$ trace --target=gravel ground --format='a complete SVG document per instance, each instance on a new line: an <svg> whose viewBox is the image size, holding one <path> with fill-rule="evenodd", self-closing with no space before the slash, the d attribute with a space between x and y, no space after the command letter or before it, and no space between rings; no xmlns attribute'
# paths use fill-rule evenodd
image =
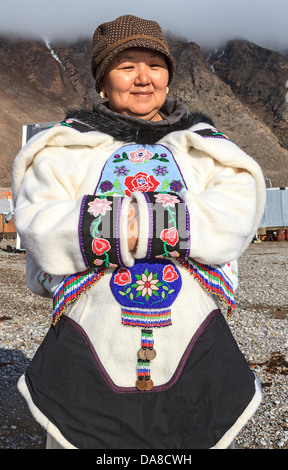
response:
<svg viewBox="0 0 288 470"><path fill-rule="evenodd" d="M227 321L244 355L261 382L263 391L263 400L261 406L236 439L236 449L288 449L288 354L288 302L287 285L288 263L288 242L253 243L239 260L240 284L236 297L237 312ZM50 325L51 301L33 295L27 288L25 277L25 253L10 252L9 245L14 246L14 240L2 240L0 247L0 288L1 292L0 323L0 449L44 449L46 440L45 433L32 417L24 401L17 390L17 381L27 367L37 348L43 339Z"/></svg>

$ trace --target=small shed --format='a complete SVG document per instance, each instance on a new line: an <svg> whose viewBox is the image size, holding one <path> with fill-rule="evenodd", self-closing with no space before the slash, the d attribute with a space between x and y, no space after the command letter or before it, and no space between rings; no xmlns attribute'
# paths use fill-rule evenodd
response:
<svg viewBox="0 0 288 470"><path fill-rule="evenodd" d="M266 204L265 209L258 231L258 235L266 238L268 233L276 232L279 240L287 238L288 230L288 187L282 188L266 188ZM272 235L270 237L272 240Z"/></svg>

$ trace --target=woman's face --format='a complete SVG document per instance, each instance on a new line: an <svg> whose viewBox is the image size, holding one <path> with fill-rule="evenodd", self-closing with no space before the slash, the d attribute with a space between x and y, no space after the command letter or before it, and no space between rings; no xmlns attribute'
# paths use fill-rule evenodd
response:
<svg viewBox="0 0 288 470"><path fill-rule="evenodd" d="M158 112L165 102L169 77L168 67L164 55L152 50L140 48L130 48L120 53L111 63L108 67L103 80L101 89L108 97L110 109L119 113L153 121L162 120Z"/></svg>

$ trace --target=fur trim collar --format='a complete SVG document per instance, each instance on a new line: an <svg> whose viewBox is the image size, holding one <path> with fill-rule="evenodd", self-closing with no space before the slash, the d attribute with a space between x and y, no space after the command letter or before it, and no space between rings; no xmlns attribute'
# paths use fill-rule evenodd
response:
<svg viewBox="0 0 288 470"><path fill-rule="evenodd" d="M110 111L106 104L100 104L94 105L92 111L82 110L68 112L65 119L74 119L84 123L90 126L97 131L107 134L118 140L126 142L134 142L138 144L154 144L169 133L188 129L197 123L204 122L213 126L215 125L210 118L198 112L187 114L185 107L181 103L174 101L168 100L160 111L164 120L157 122L152 122L126 116Z"/></svg>

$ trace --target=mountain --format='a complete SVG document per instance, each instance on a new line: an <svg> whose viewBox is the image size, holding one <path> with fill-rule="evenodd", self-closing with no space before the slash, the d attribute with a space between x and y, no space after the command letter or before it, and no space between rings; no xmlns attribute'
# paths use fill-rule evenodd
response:
<svg viewBox="0 0 288 470"><path fill-rule="evenodd" d="M267 186L279 187L288 186L288 61L286 57L271 50L262 48L247 41L230 41L220 50L203 52L197 44L172 37L166 37L177 65L177 73L170 87L169 97L181 99L190 111L197 110L211 117L218 129L228 135L238 145L259 163L267 180ZM0 41L0 105L1 109L0 124L0 187L10 187L12 161L22 146L22 126L26 124L61 120L68 109L91 108L92 102L101 101L94 88L94 82L91 73L91 41L85 39L72 43L60 43L50 44L44 41L32 41L14 38L2 37Z"/></svg>

